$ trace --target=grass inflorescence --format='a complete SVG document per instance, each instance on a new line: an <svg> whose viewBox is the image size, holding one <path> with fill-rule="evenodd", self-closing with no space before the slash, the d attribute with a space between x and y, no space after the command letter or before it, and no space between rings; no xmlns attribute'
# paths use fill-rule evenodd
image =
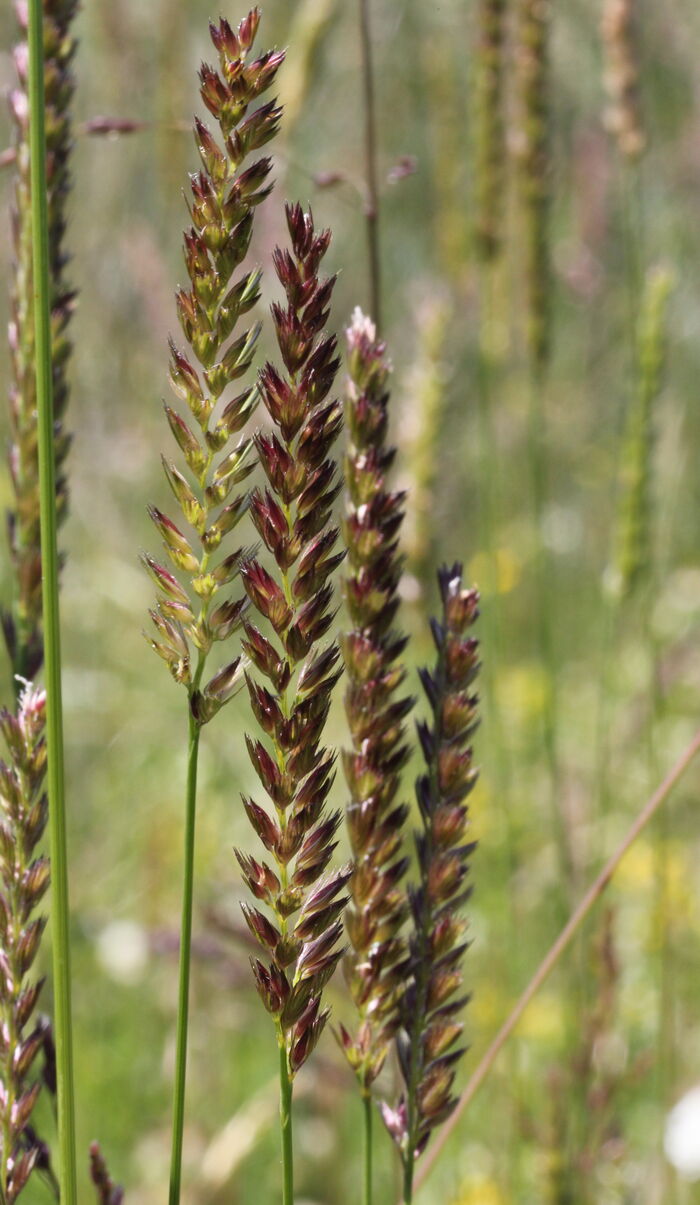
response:
<svg viewBox="0 0 700 1205"><path fill-rule="evenodd" d="M258 908L244 905L245 920L269 961L254 960L253 967L258 992L276 1027L280 1062L285 1205L293 1203L291 1096L293 1079L315 1047L329 1016L321 995L341 956L343 892L350 873L344 868L327 874L341 817L324 807L334 778L334 755L321 745L333 685L337 679L338 648L334 641L321 645L333 622L333 573L344 555L336 549L339 533L330 515L340 487L331 449L343 423L340 402L328 399L338 367L335 338L325 332L335 277L321 278L318 271L331 239L329 230L316 230L312 216L297 205L286 206L291 249L276 248L273 262L286 299L271 308L283 371L268 361L260 375L261 393L274 431L257 435L256 447L268 484L251 495L251 518L276 567L273 575L259 558L244 560L241 573L252 608L271 630L272 639L250 619L246 619L244 647L251 661L272 689L247 676L252 712L274 748L273 752L259 739L247 737L249 756L273 808L273 816L249 797L243 803L253 829L274 860L274 868L239 851L237 855L250 891L272 911L274 923Z"/></svg>
<svg viewBox="0 0 700 1205"><path fill-rule="evenodd" d="M172 407L165 404L165 415L188 472L186 477L170 459L162 458L166 477L192 538L155 505L149 511L173 570L144 554L143 561L159 591L157 605L150 614L157 633L149 642L187 692L189 733L178 1021L170 1203L177 1205L180 1194L188 1022L199 732L232 696L241 677L241 656L237 655L204 681L206 664L215 644L228 641L241 628L246 596L219 597L239 576L246 548L228 548L228 539L249 507L248 492L234 493L254 468L252 438L240 434L258 405L259 391L255 382L231 398L225 393L250 370L261 325L257 322L237 333L237 326L259 299L260 272L255 268L234 279L249 249L256 207L269 195L270 159L262 156L243 169L244 161L275 137L281 112L274 100L251 107L270 88L285 55L271 50L254 59L251 54L260 19L259 9L252 9L235 32L225 18L209 29L218 58L218 70L204 63L200 71L201 99L218 124L218 140L204 122L195 118L194 133L202 167L191 179L191 226L184 233L184 252L190 287L177 289L177 310L188 353L171 341L170 381L177 398L189 408L193 427Z"/></svg>

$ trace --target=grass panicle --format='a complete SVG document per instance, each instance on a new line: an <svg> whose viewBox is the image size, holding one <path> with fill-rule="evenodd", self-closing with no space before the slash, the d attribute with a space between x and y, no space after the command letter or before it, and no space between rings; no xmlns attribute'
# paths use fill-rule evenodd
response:
<svg viewBox="0 0 700 1205"><path fill-rule="evenodd" d="M605 126L616 142L621 156L632 162L639 160L647 148L647 137L642 114L640 92L641 66L637 22L638 17L636 0L605 0L601 21L601 34L605 60L604 83L608 101L604 116Z"/></svg>
<svg viewBox="0 0 700 1205"><path fill-rule="evenodd" d="M346 818L354 864L346 922L350 948L343 968L360 1024L352 1035L344 1025L339 1026L341 1045L358 1081L362 1096L371 1108L372 1086L383 1066L399 1021L399 1003L404 980L406 948L400 932L408 911L402 879L408 867L402 836L409 809L397 800L401 771L409 757L404 722L414 700L400 692L406 675L400 660L407 641L394 626L399 606L398 589L402 568L398 539L403 516L403 494L387 487L396 450L387 444L389 414L388 365L384 343L378 340L375 325L357 309L346 333L349 371L344 410L349 445L345 458L347 500L343 531L349 561L343 588L351 629L343 635L341 645L348 683L344 704L353 746L342 755L349 796ZM366 1202L371 1200L371 1129L365 1156L368 1164Z"/></svg>
<svg viewBox="0 0 700 1205"><path fill-rule="evenodd" d="M532 370L539 378L544 374L551 352L551 261L550 238L551 179L549 113L549 40L551 17L550 0L518 0L517 44L519 104L521 127L518 143L519 159L518 170L527 310L526 328L527 346Z"/></svg>
<svg viewBox="0 0 700 1205"><path fill-rule="evenodd" d="M387 488L396 450L387 445L389 412L388 367L384 343L377 339L375 325L357 309L346 333L349 371L344 412L349 444L345 459L347 502L343 531L349 558L343 588L351 629L342 636L342 650L348 683L344 704L353 747L342 756L350 796L346 816L354 864L346 922L350 949L343 965L360 1024L354 1037L341 1025L342 1046L366 1096L384 1064L397 1023L405 948L400 933L408 909L401 881L409 865L402 848L402 833L409 809L396 799L408 753L404 721L414 701L400 692L406 675L400 661L407 640L394 627L399 607L398 587L403 563L397 545L403 514L403 494Z"/></svg>
<svg viewBox="0 0 700 1205"><path fill-rule="evenodd" d="M337 643L320 644L334 620L332 574L344 557L336 548L339 533L330 515L341 486L330 450L343 424L340 402L328 399L338 367L335 338L324 333L335 278L320 279L318 269L330 243L330 232L315 230L312 216L297 205L286 206L291 250L277 248L272 255L286 302L273 304L272 314L284 372L267 362L260 376L261 393L274 430L258 434L256 447L268 484L251 495L251 518L276 567L273 574L258 557L245 560L240 571L252 606L264 625L245 619L245 651L267 685L247 674L252 710L273 751L262 739L246 737L250 757L272 809L244 796L245 812L274 865L237 851L245 881L256 900L267 906L273 920L256 906L243 905L245 920L266 957L252 962L257 991L276 1025L280 1056L285 1205L292 1202L291 1107L292 1081L313 1050L328 1019L328 1010L322 1007L322 992L341 956L342 914L349 869L328 872L341 816L324 808L334 775L334 755L321 745L333 685L339 677Z"/></svg>
<svg viewBox="0 0 700 1205"><path fill-rule="evenodd" d="M238 658L202 685L204 666L215 643L227 640L241 626L244 598L220 600L219 595L237 576L244 549L231 550L215 565L211 563L247 509L247 492L234 493L252 470L252 439L244 436L234 443L256 408L259 391L255 383L229 399L225 391L249 371L260 329L258 322L238 333L234 329L259 299L260 271L251 270L232 280L248 251L256 208L269 192L270 159L262 156L242 171L243 161L275 136L281 112L272 100L251 111L251 106L272 84L284 54L272 51L254 59L249 57L260 19L254 8L234 32L226 20L210 27L212 41L219 55L219 71L203 64L200 74L202 100L219 125L220 142L203 121L195 119L195 138L203 168L191 178L191 226L184 234L184 253L190 287L177 289L177 312L188 349L186 354L171 340L170 380L175 394L190 410L193 426L166 403L165 415L188 471L187 478L170 459L163 458L165 474L186 525L194 532L190 538L156 506L149 513L163 540L166 555L179 577L147 555L143 560L158 589L157 607L151 613L157 636L150 642L175 679L187 688L192 716L198 727L208 722L231 696L237 678Z"/></svg>
<svg viewBox="0 0 700 1205"><path fill-rule="evenodd" d="M33 1130L32 1114L45 1078L41 1065L47 1046L47 1024L34 1013L44 981L31 975L47 918L36 913L49 885L49 861L39 851L48 819L46 788L45 694L26 684L19 698L16 716L4 708L0 713L0 725L9 755L8 762L0 761L0 1130L0 1200L10 1205L21 1193L34 1169L46 1165L46 1149Z"/></svg>
<svg viewBox="0 0 700 1205"><path fill-rule="evenodd" d="M253 439L241 434L257 406L259 395L255 382L231 397L226 392L250 370L260 329L258 322L237 333L237 325L258 302L261 272L254 269L235 276L249 250L256 207L269 195L270 159L262 156L243 169L244 161L275 136L282 112L273 99L252 108L272 84L285 55L271 50L254 59L251 52L261 17L253 7L235 31L224 18L209 30L218 58L218 70L204 63L200 70L201 98L218 125L218 138L202 120L195 119L194 133L202 167L191 179L190 226L184 234L184 254L190 287L176 290L177 311L187 348L186 354L171 340L170 380L176 397L189 408L192 425L172 406L165 404L166 419L186 465L186 474L164 456L164 471L190 535L155 505L148 511L161 537L171 568L144 554L144 564L158 588L157 606L150 612L157 638L146 637L178 683L186 687L189 705L189 739L185 818L185 838L170 1205L177 1205L180 1195L189 1000L198 755L201 730L232 696L241 677L239 655L203 682L207 661L216 643L228 641L240 628L246 605L245 597L220 597L238 577L245 548L226 550L227 539L249 507L248 491L235 492L253 470Z"/></svg>
<svg viewBox="0 0 700 1205"><path fill-rule="evenodd" d="M90 1148L90 1176L96 1191L96 1199L97 1205L123 1205L124 1197L124 1190L111 1179L105 1159L98 1144L94 1142Z"/></svg>
<svg viewBox="0 0 700 1205"><path fill-rule="evenodd" d="M453 1094L455 1068L464 1050L454 1047L463 1030L458 1015L466 1000L460 993L463 982L462 963L466 922L461 912L471 892L465 884L474 843L465 840L469 824L467 799L477 780L470 740L477 723L477 698L472 688L478 671L478 643L470 632L478 616L478 593L462 586L462 566L443 567L438 574L442 604L442 618L431 625L438 657L434 669L421 671L421 680L431 711L431 722L417 725L426 768L415 786L422 826L416 838L419 875L418 887L409 889L411 916L407 988L402 997L402 1027L397 1036L397 1049L404 1087L396 1108L383 1105L384 1121L400 1152L404 1169L404 1203L412 1203L415 1159L424 1151L433 1130L446 1120L458 1102Z"/></svg>
<svg viewBox="0 0 700 1205"><path fill-rule="evenodd" d="M27 6L18 2L16 12L23 38L13 51L18 84L10 92L10 110L14 132L15 180L11 223L14 261L12 275L9 329L11 376L9 399L10 429L9 462L12 498L6 514L14 587L12 606L2 614L3 629L13 675L33 680L43 662L41 555L34 314L29 133ZM63 424L69 396L67 373L71 350L67 330L76 297L65 276L69 257L65 248L66 210L71 188L69 160L72 143L71 105L75 84L72 67L77 43L71 27L78 8L77 0L43 0L43 22L47 192L54 429L54 452L56 464L56 508L59 524L67 514L67 485L63 467L70 443Z"/></svg>
<svg viewBox="0 0 700 1205"><path fill-rule="evenodd" d="M507 153L505 135L505 44L508 9L507 0L479 0L476 17L477 41L475 60L474 136L475 148L475 208L474 229L475 249L480 260L491 261L499 255L502 246Z"/></svg>

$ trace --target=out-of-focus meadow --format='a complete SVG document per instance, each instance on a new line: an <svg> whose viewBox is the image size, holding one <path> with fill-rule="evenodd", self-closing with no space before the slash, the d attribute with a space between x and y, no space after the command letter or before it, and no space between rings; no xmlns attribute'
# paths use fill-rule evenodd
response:
<svg viewBox="0 0 700 1205"><path fill-rule="evenodd" d="M555 4L551 66L553 359L540 402L547 477L538 541L532 507L522 248L512 165L508 174L506 251L492 280L488 347L491 432L484 420L484 357L479 348L479 274L473 252L474 166L472 123L476 4L373 0L372 15L379 119L384 326L394 366L394 422L409 501L410 564L404 614L415 666L431 654L426 616L436 603L431 573L439 560L461 558L483 597L484 720L477 741L482 777L472 805L479 850L474 860L466 1076L605 854L697 727L700 714L700 264L697 217L700 182L700 9L690 0L640 4L641 98L649 148L639 164L641 207L634 246L644 271L660 265L672 275L664 388L655 406L652 496L653 566L649 581L625 604L614 604L620 453L626 413L635 394L630 336L628 181L602 117L606 103L597 1ZM172 291L181 278L182 188L197 159L189 128L211 9L204 0L95 0L80 14L76 122L102 115L146 122L142 131L118 138L77 137L69 241L80 300L74 323L70 517L64 535L63 613L80 1150L98 1136L132 1205L163 1201L167 1179L186 730L182 697L141 636L152 591L136 560L141 547L156 547L145 504L166 498L159 453L169 442L160 404L167 391L166 336L176 325ZM700 1200L700 1187L674 1173L662 1150L668 1109L700 1079L700 912L698 775L691 773L663 816L633 848L578 944L538 996L421 1193L426 1205L687 1204ZM276 1051L271 1027L253 990L236 902L241 886L231 847L249 839L239 793L254 786L242 736L248 721L241 697L206 729L197 852L197 911L185 1162L190 1202L266 1205L278 1199ZM335 0L266 0L259 44L290 47L279 88L288 112L275 158L276 194L260 211L253 254L263 263L283 231L282 198L311 201L317 219L335 230L330 265L341 272L333 313L338 330L369 296L363 205L362 96L356 4ZM358 1200L359 1104L329 1030L300 1082L297 1125L299 1202L338 1205ZM559 769L554 812L542 731L554 696ZM7 4L0 18L0 82L10 86L13 21ZM377 1201L391 1202L395 1181L389 1140L379 1147ZM506 71L509 147L515 163L519 138L511 59ZM555 687L540 655L542 607L551 637ZM563 888L556 833L571 859ZM344 741L341 708L332 718L332 740ZM0 176L5 230L11 178ZM329 992L337 1016L346 1008L338 985ZM9 237L1 238L3 277L9 272ZM45 1200L38 1182L25 1194L29 1205ZM11 138L3 115L0 145Z"/></svg>

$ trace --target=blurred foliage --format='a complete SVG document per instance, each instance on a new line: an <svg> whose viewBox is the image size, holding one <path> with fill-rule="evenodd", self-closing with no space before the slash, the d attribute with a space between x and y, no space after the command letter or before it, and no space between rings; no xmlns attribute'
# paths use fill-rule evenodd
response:
<svg viewBox="0 0 700 1205"><path fill-rule="evenodd" d="M181 276L182 185L197 156L188 130L211 11L203 0L94 0L80 15L76 121L104 115L149 122L140 133L114 139L76 138L69 240L80 301L74 324L71 487L63 597L80 1146L87 1180L87 1143L98 1137L131 1205L165 1199L176 994L176 940L186 735L179 693L149 657L140 633L151 592L136 553L153 542L145 504L164 500L158 453L166 440L159 399L166 395L166 334L176 325L172 291ZM553 361L543 407L550 481L543 528L552 566L549 595L556 654L564 787L560 801L574 852L577 892L650 789L647 613L657 649L661 698L654 723L655 762L666 768L693 731L700 705L700 563L698 557L700 410L694 405L700 368L700 260L697 253L697 202L700 171L700 8L691 0L643 1L641 99L650 147L639 168L646 265L668 265L677 280L669 311L667 382L657 406L654 480L656 572L650 597L627 611L612 646L604 640L604 603L613 546L620 437L634 384L630 353L623 172L605 127L598 4L572 0L555 8L551 72L553 135ZM385 328L393 361L397 435L416 428L415 398L441 390L429 503L430 538L406 608L414 665L429 655L424 610L436 600L429 573L441 559L461 556L500 618L498 647L482 648L503 735L496 749L488 722L477 739L483 777L473 805L478 850L467 975L475 996L466 1018L474 1057L485 1046L555 933L557 875L540 733L547 678L537 660L532 571L535 545L525 458L527 406L521 249L510 201L507 254L497 274L492 374L495 465L478 452L478 280L471 248L473 188L470 127L474 6L457 1L373 0L381 150ZM197 852L198 910L185 1162L191 1204L266 1205L278 1199L274 1044L251 983L235 902L240 889L231 846L249 840L239 794L254 787L242 740L248 719L240 699L205 733ZM631 850L612 889L620 970L615 1033L620 1067L649 1063L619 1094L624 1171L599 1186L600 1205L690 1205L700 1194L664 1167L661 1145L666 1108L700 1077L698 824L692 775L665 824ZM290 46L286 88L295 112L275 161L276 192L260 214L253 255L264 262L282 230L282 197L311 200L318 221L335 228L331 267L342 269L333 310L338 328L368 295L362 207L362 118L356 5L266 0L260 43ZM420 1197L428 1205L529 1205L552 1198L551 1123L555 1099L550 1072L572 1057L571 974L562 971L539 996ZM359 1104L329 1032L299 1086L299 1201L335 1205L356 1200ZM597 808L601 681L612 691L607 732L610 807ZM498 471L497 548L483 547L483 476ZM0 15L0 83L11 84L12 14L7 4ZM379 1147L377 1201L391 1202L395 1184L388 1141ZM444 324L432 381L426 382L426 324L438 311ZM657 1061L661 983L673 1042L661 1075ZM582 1010L598 990L592 974L580 974ZM26 1194L27 1205L49 1200L38 1182ZM3 214L8 212L10 171L0 177ZM571 956L586 968L587 932ZM343 172L343 182L320 188L316 177ZM416 162L413 174L391 171L407 155ZM341 708L336 710L331 739L343 741ZM3 278L9 272L8 236L1 239ZM9 143L9 121L0 116L0 147ZM223 933L222 912L235 923L234 938ZM2 598L12 590L2 558Z"/></svg>

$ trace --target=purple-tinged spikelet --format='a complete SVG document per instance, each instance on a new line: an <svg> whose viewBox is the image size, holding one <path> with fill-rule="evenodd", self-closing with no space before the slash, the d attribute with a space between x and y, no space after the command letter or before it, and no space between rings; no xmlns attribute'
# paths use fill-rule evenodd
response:
<svg viewBox="0 0 700 1205"><path fill-rule="evenodd" d="M14 5L23 38L13 51L18 84L10 93L10 111L13 124L16 168L12 224L14 259L8 334L12 377L9 396L10 430L9 463L13 498L6 515L15 590L12 608L1 617L13 674L34 679L43 662L41 559L36 404L33 275L31 229L27 25L26 2ZM70 191L69 157L72 144L70 109L74 88L72 62L77 44L70 27L78 8L77 0L43 0L47 165L49 275L52 327L53 402L55 419L56 499L58 522L64 519L67 507L67 484L62 468L70 444L63 425L68 399L67 369L71 350L67 329L76 297L66 280L67 254L65 250L66 206Z"/></svg>
<svg viewBox="0 0 700 1205"><path fill-rule="evenodd" d="M266 144L276 133L281 111L272 100L250 110L255 101L269 88L284 57L281 52L268 52L255 59L249 57L259 22L259 11L253 8L235 32L225 19L209 29L219 57L219 71L203 64L200 74L202 100L219 124L220 140L214 137L205 122L195 120L195 136L203 169L191 178L191 226L184 234L184 252L190 287L178 289L176 297L179 320L189 349L185 354L172 340L170 376L175 395L190 408L192 426L172 407L164 406L167 419L188 471L187 477L171 461L164 459L165 473L191 536L155 506L149 510L174 570L189 581L186 589L172 571L145 555L144 563L159 590L157 608L150 613L157 631L151 645L166 662L175 680L187 686L194 720L201 725L211 719L233 693L240 659L233 661L201 687L203 665L215 642L224 641L240 627L245 606L243 598L220 601L220 592L237 577L246 549L231 550L217 564L212 561L248 507L248 494L234 492L252 470L252 439L245 436L234 442L255 410L260 392L254 383L227 400L226 389L244 376L250 367L261 324L257 323L237 335L233 329L258 301L260 273L255 270L233 279L249 248L255 208L269 193L270 160L264 156L242 170L246 157Z"/></svg>
<svg viewBox="0 0 700 1205"><path fill-rule="evenodd" d="M9 760L0 764L0 1199L10 1204L18 1197L34 1168L45 1162L47 1150L31 1129L31 1117L43 1082L37 1070L37 1059L47 1051L47 1023L35 1017L35 1008L43 982L30 978L46 920L35 913L49 885L49 861L37 852L47 821L47 802L43 787L46 767L45 722L45 694L26 685L20 697L16 716L4 709L0 713L0 725L8 750Z"/></svg>
<svg viewBox="0 0 700 1205"><path fill-rule="evenodd" d="M109 1174L107 1165L98 1143L94 1142L90 1148L90 1173L92 1182L96 1190L96 1198L98 1205L122 1205L124 1198L124 1192L121 1186L115 1184Z"/></svg>
<svg viewBox="0 0 700 1205"><path fill-rule="evenodd" d="M348 568L343 587L351 629L341 639L348 684L344 703L353 747L342 756L350 798L346 814L354 864L346 926L351 948L343 966L360 1022L354 1036L340 1026L341 1044L366 1097L381 1069L398 1023L398 1005L403 978L401 964L406 952L400 933L407 912L406 897L401 881L409 861L403 856L402 831L409 809L396 801L401 771L407 759L404 722L414 700L399 693L405 677L399 659L407 642L394 628L399 603L398 586L402 571L397 538L403 518L403 493L389 491L387 480L396 451L387 445L389 368L383 343L377 339L374 324L357 309L347 333L349 377L344 412L350 442L345 459L347 494L344 539L348 552Z"/></svg>
<svg viewBox="0 0 700 1205"><path fill-rule="evenodd" d="M330 231L316 232L312 217L296 205L286 208L292 250L274 251L275 269L286 294L286 304L273 304L272 313L285 374L267 362L260 376L262 396L275 430L257 436L257 451L269 484L251 495L251 516L277 570L273 574L257 558L244 561L241 573L253 609L263 618L265 631L246 617L244 649L269 686L247 676L252 709L272 748L258 738L246 738L251 760L271 803L271 812L245 797L244 808L273 865L237 851L244 878L255 899L266 905L273 919L255 907L244 905L244 917L265 955L253 963L257 990L276 1024L280 1046L286 1050L288 1073L291 1078L311 1054L329 1015L321 1006L321 992L341 957L342 913L348 869L328 873L341 816L324 809L333 778L334 755L320 745L334 683L338 677L336 643L320 647L333 619L331 575L343 557L335 548L339 534L330 517L339 488L331 448L343 422L340 404L328 398L338 366L335 339L324 332L334 279L319 279L319 266L330 242Z"/></svg>
<svg viewBox="0 0 700 1205"><path fill-rule="evenodd" d="M454 1047L463 1029L457 1016L466 999L462 995L465 922L461 911L471 892L465 882L474 845L466 840L469 823L466 800L477 780L470 740L477 723L477 698L473 690L478 667L478 643L469 633L478 615L478 594L462 587L462 567L458 564L440 569L438 577L442 601L442 619L431 624L438 657L433 671L422 670L421 679L433 718L417 727L427 769L417 781L416 790L422 826L417 838L419 885L409 891L412 917L409 945L409 984L402 998L402 1028L397 1036L397 1049L405 1087L396 1109L383 1108L384 1120L399 1149L410 1179L414 1160L426 1146L432 1130L448 1117L457 1101L452 1093L456 1065L464 1050Z"/></svg>

